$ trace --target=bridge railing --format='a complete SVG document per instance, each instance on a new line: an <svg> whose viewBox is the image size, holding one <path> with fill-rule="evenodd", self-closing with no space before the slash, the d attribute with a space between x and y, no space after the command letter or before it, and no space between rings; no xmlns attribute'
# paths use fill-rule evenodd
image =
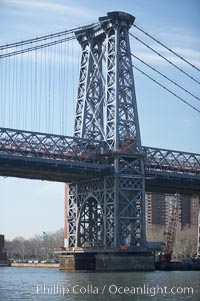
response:
<svg viewBox="0 0 200 301"><path fill-rule="evenodd" d="M163 175L167 173L170 175L168 176L177 175L175 176L181 175L196 176L200 178L200 154L170 150L150 147L143 147L143 150L146 156L145 169L146 167L146 173L163 173Z"/></svg>
<svg viewBox="0 0 200 301"><path fill-rule="evenodd" d="M101 141L93 141L76 137L65 136L50 134L17 130L16 129L0 128L0 154L7 155L11 157L14 156L32 157L36 158L59 160L66 160L82 162L99 164L104 163L103 157L101 155L104 151L105 146L105 142Z"/></svg>
<svg viewBox="0 0 200 301"><path fill-rule="evenodd" d="M94 141L86 139L82 139L77 137L63 136L59 135L25 131L6 128L0 128L0 154L9 158L20 157L28 157L54 160L59 161L64 161L90 163L95 163L96 165L107 164L105 154L107 153L107 149L105 141ZM200 154L191 153L171 150L148 147L144 146L143 149L145 156L145 166L146 174L154 174L164 176L175 177L179 176L183 177L186 176L192 179L194 177L200 179Z"/></svg>

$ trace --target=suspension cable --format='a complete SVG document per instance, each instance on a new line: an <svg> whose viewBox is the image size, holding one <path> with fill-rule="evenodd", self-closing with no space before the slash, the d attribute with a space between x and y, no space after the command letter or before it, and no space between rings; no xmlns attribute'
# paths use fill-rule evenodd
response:
<svg viewBox="0 0 200 301"><path fill-rule="evenodd" d="M75 39L75 36L69 36L71 37L64 38L59 40L53 41L46 43L35 46L20 50L7 53L6 53L2 55L0 55L0 59L8 57L15 55L21 54L27 52L40 49L51 46L68 41Z"/></svg>
<svg viewBox="0 0 200 301"><path fill-rule="evenodd" d="M191 76L186 72L179 67L177 66L165 57L155 50L150 46L137 37L131 33L129 33L129 34L144 45L149 49L151 50L166 61L172 65L177 69L187 76L188 77L200 85L200 82Z"/></svg>
<svg viewBox="0 0 200 301"><path fill-rule="evenodd" d="M66 30L52 34L45 35L43 36L30 39L29 39L22 41L8 44L2 45L0 46L0 50L2 50L28 44L37 42L45 40L45 41L49 39L51 40L58 37L65 36L67 35L65 34L71 34L75 32L76 31L80 30L87 29L94 26L98 24L98 22L96 22L91 24L90 24L86 26L78 27L72 29Z"/></svg>
<svg viewBox="0 0 200 301"><path fill-rule="evenodd" d="M147 77L160 86L171 94L176 97L189 106L193 109L196 110L199 114L200 112L200 110L195 107L181 97L177 95L177 94L173 92L163 85L154 79L150 76L145 73L145 72L141 70L137 67L134 65L131 66L133 67L141 73Z"/></svg>
<svg viewBox="0 0 200 301"><path fill-rule="evenodd" d="M133 24L133 26L149 37L160 45L162 46L169 51L179 58L192 67L199 71L200 71L200 69L193 64L191 63L180 55L171 49L155 38L151 35L146 32L138 26L135 24Z"/></svg>
<svg viewBox="0 0 200 301"><path fill-rule="evenodd" d="M145 65L147 66L154 71L169 81L181 89L185 92L192 96L196 99L200 101L200 98L197 96L196 96L186 89L174 81L172 80L168 77L153 67L136 56L132 53L131 52L131 56L132 56L141 62Z"/></svg>

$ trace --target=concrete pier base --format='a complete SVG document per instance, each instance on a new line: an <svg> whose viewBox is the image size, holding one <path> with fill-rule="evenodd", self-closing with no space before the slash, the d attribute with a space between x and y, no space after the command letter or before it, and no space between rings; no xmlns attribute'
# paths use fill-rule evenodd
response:
<svg viewBox="0 0 200 301"><path fill-rule="evenodd" d="M80 253L76 254L71 254L61 255L60 258L60 264L59 269L62 270L95 270L96 259L94 253Z"/></svg>
<svg viewBox="0 0 200 301"><path fill-rule="evenodd" d="M98 271L144 271L155 270L155 265L154 256L151 254L146 254L144 255L140 254L136 254L129 253L125 254L109 254L103 255L105 254L100 254L96 255L96 268L94 268Z"/></svg>
<svg viewBox="0 0 200 301"><path fill-rule="evenodd" d="M151 253L128 253L124 254L120 253L112 253L108 254L104 253L80 253L76 254L71 254L61 255L60 260L60 270L85 270L108 271L151 271L155 270L155 264L154 255Z"/></svg>

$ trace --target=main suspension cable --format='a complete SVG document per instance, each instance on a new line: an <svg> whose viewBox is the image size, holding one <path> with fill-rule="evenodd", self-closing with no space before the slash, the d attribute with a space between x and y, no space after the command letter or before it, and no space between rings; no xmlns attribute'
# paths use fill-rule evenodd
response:
<svg viewBox="0 0 200 301"><path fill-rule="evenodd" d="M45 35L40 37L33 38L12 43L8 44L0 45L0 50L22 46L33 43L38 42L45 40L45 41L49 39L51 40L58 37L65 36L67 35L65 34L71 34L75 32L76 31L83 29L87 29L94 26L98 24L98 22L90 24L89 25L80 27L81 26L72 29L66 30L52 34Z"/></svg>
<svg viewBox="0 0 200 301"><path fill-rule="evenodd" d="M172 80L168 77L153 67L136 56L132 53L131 52L131 56L132 56L141 62L145 65L147 66L154 71L169 81L181 89L185 92L192 96L196 99L200 101L200 98L189 91L174 81Z"/></svg>
<svg viewBox="0 0 200 301"><path fill-rule="evenodd" d="M137 67L134 65L131 66L133 67L148 78L150 79L157 84L170 93L174 96L181 100L183 102L187 105L191 107L193 109L199 113L200 113L200 110L196 108L196 107L192 105L181 97L177 95L177 94L173 92L169 89L154 79L150 76L145 73L145 72L141 70Z"/></svg>
<svg viewBox="0 0 200 301"><path fill-rule="evenodd" d="M7 53L6 53L2 55L0 55L0 59L16 55L40 49L51 46L61 43L65 43L64 42L72 40L76 38L75 36L69 36L69 37L54 41L42 44L35 46L20 50Z"/></svg>
<svg viewBox="0 0 200 301"><path fill-rule="evenodd" d="M146 32L138 26L135 24L133 24L133 26L149 37L163 47L172 53L179 58L192 67L199 71L200 71L200 69L193 64L191 63L180 55L173 50L168 47L158 40L151 35Z"/></svg>
<svg viewBox="0 0 200 301"><path fill-rule="evenodd" d="M184 74L191 79L200 85L200 82L191 76L186 72L176 65L169 60L161 54L155 50L150 46L137 37L131 33L129 33L130 35L138 41L142 43L144 45L149 49L151 50L159 56L169 63Z"/></svg>

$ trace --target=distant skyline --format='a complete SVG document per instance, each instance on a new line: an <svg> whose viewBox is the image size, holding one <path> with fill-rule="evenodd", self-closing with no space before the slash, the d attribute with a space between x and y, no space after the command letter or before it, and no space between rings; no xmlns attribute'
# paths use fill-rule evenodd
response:
<svg viewBox="0 0 200 301"><path fill-rule="evenodd" d="M143 29L196 65L200 68L200 38L199 34L200 22L199 14L200 10L200 0L159 0L109 1L103 0L99 1L79 0L72 1L58 0L0 0L0 45L7 43L75 27L79 25L85 25L98 20L98 17L103 16L109 11L118 10L128 12L136 17L135 23ZM6 239L12 239L17 236L28 238L36 234L42 234L42 232L55 231L63 227L64 213L64 184L52 182L0 177L0 234L5 234ZM200 127L200 114L196 112L168 93L134 70L135 84L142 142L143 145L200 153L200 141L199 137ZM164 62L144 48L132 38L130 38L132 52L137 54L141 58L168 75L195 94L200 98L199 86L193 83L172 69ZM171 55L166 50L162 50L165 55L193 75L200 80L200 73L187 66L182 62ZM189 96L184 95L185 99L200 108L200 103L196 100L191 100ZM132 27L131 32L138 34L137 30ZM161 51L161 47L157 45L156 50ZM133 59L134 64L138 62ZM150 39L149 44L153 44ZM0 127L2 126L0 119ZM173 88L178 93L179 91Z"/></svg>

